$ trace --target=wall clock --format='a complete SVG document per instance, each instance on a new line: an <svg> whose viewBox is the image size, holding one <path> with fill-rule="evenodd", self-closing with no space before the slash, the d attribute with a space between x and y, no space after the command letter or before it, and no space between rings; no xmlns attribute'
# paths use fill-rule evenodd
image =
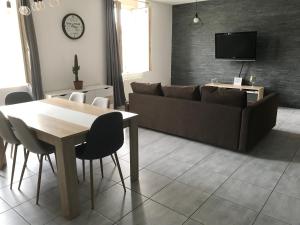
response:
<svg viewBox="0 0 300 225"><path fill-rule="evenodd" d="M62 28L64 33L68 38L73 39L77 39L81 38L84 33L85 29L85 27L84 23L82 19L79 15L72 13L68 14L63 18L62 24Z"/></svg>

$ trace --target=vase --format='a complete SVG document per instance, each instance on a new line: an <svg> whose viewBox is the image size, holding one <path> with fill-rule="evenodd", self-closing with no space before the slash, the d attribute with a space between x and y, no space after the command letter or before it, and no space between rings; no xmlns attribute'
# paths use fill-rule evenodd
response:
<svg viewBox="0 0 300 225"><path fill-rule="evenodd" d="M76 90L81 90L83 87L83 81L79 80L77 81L73 81L75 89Z"/></svg>

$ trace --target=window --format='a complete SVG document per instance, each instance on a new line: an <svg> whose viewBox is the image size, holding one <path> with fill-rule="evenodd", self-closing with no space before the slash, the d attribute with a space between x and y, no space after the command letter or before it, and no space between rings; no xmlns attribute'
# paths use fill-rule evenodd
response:
<svg viewBox="0 0 300 225"><path fill-rule="evenodd" d="M119 31L121 38L122 54L123 76L134 74L139 74L150 70L150 33L149 8L148 3L137 1L127 1L121 0L120 18L119 22L121 26Z"/></svg>
<svg viewBox="0 0 300 225"><path fill-rule="evenodd" d="M26 85L26 80L24 62L22 47L19 25L18 12L16 8L16 1L11 1L11 7L9 10L6 6L6 1L0 1L0 25L1 29L0 42L0 88L8 88L13 87L22 86Z"/></svg>

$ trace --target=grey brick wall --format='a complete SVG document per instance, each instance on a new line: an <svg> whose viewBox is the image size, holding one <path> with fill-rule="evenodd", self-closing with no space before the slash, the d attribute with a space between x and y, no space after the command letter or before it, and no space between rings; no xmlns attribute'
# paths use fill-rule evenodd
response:
<svg viewBox="0 0 300 225"><path fill-rule="evenodd" d="M262 85L271 90L278 92L280 96L281 105L300 108L300 0L212 0L198 3L198 13L203 22L202 26L192 24L195 4L186 4L173 6L172 69L172 84L186 85L193 84L202 84L210 82L211 78L216 78L222 82L232 82L234 77L238 75L242 62L215 60L215 54L214 37L215 33L249 31L258 31L257 62L246 62L242 76L247 80L251 74L256 75L257 79L257 85Z"/></svg>

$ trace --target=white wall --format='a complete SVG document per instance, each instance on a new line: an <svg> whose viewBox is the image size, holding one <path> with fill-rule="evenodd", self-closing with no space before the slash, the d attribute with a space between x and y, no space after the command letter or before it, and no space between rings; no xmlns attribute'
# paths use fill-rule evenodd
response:
<svg viewBox="0 0 300 225"><path fill-rule="evenodd" d="M74 77L72 72L72 68L74 60L74 54L78 54L79 63L81 67L79 73L79 78L84 81L84 85L101 84L106 82L105 75L106 71L105 62L105 13L104 0L63 0L59 7L53 8L47 7L43 12L34 12L33 14L39 50L42 74L43 87L45 92L49 91L72 88ZM75 13L81 16L84 21L86 30L82 38L76 40L72 40L66 37L62 30L62 18L69 13Z"/></svg>
<svg viewBox="0 0 300 225"><path fill-rule="evenodd" d="M64 89L73 87L73 76L72 72L73 58L75 53L78 55L81 68L79 72L80 79L84 81L85 85L102 84L106 83L105 39L105 0L63 0L59 8L48 8L42 12L33 14L39 49L41 63L43 87L45 92L50 91ZM141 82L161 82L164 84L170 84L171 80L171 55L172 33L172 8L170 5L153 2L151 12L151 32L152 70L140 76L140 78L135 80ZM64 34L61 27L62 20L65 15L73 12L79 14L85 22L86 30L82 38L74 41L67 38ZM125 80L124 84L126 93L131 91L129 84L134 80Z"/></svg>
<svg viewBox="0 0 300 225"><path fill-rule="evenodd" d="M151 65L152 63L151 71L143 74L137 79L130 79L124 81L124 85L126 96L128 96L128 93L132 91L130 85L130 83L134 81L141 82L160 82L164 85L169 85L171 82L171 62L172 40L172 6L162 3L152 2L151 15Z"/></svg>

